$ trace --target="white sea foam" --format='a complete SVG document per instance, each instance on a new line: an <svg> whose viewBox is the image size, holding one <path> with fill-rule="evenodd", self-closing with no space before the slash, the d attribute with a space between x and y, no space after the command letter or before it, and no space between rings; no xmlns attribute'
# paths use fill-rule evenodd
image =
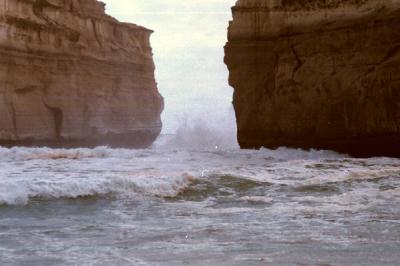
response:
<svg viewBox="0 0 400 266"><path fill-rule="evenodd" d="M379 179L384 177L393 176L400 176L400 167L386 166L381 166L377 169L371 167L357 168L352 167L348 166L348 169L342 169L339 171L335 171L334 173L330 173L316 176L305 181L304 185L316 185L325 183L342 182L349 181L349 182L353 181L357 181Z"/></svg>
<svg viewBox="0 0 400 266"><path fill-rule="evenodd" d="M380 192L380 194L383 198L388 199L393 199L397 201L400 201L400 187L392 189L391 189Z"/></svg>
<svg viewBox="0 0 400 266"><path fill-rule="evenodd" d="M208 123L199 117L190 123L186 122L181 124L181 125L174 134L169 135L162 137L156 142L155 147L163 149L170 149L203 150L237 149L238 147L236 136L236 131L235 126L225 121L218 123Z"/></svg>
<svg viewBox="0 0 400 266"><path fill-rule="evenodd" d="M284 147L281 147L275 150L263 148L259 151L264 155L275 159L286 160L306 160L337 159L341 159L349 156L338 153L333 151L325 150L321 150L309 149L311 150L296 149Z"/></svg>
<svg viewBox="0 0 400 266"><path fill-rule="evenodd" d="M180 174L176 173L160 173L156 176L142 173L132 173L112 174L108 176L99 176L95 174L91 177L87 178L71 177L67 175L60 178L43 177L45 178L27 178L12 180L12 178L8 181L3 181L0 190L0 204L17 205L26 205L31 198L46 199L72 198L113 194L122 197L155 196L158 197L173 197L186 188L195 178L187 173Z"/></svg>
<svg viewBox="0 0 400 266"><path fill-rule="evenodd" d="M92 149L6 148L0 148L0 204L27 204L31 198L53 199L58 198L73 198L85 196L112 194L123 196L135 196L146 195L162 197L173 197L189 186L194 179L228 175L246 180L272 184L293 186L322 185L328 183L339 183L347 181L368 181L390 176L400 176L400 160L385 158L376 158L360 160L347 158L346 156L329 151L307 151L282 148L275 150L263 149L259 151L242 150L230 148L222 149L207 148L198 150L171 148L156 148L141 150L113 149L102 147ZM264 198L253 195L241 195L243 201L268 203L270 197Z"/></svg>
<svg viewBox="0 0 400 266"><path fill-rule="evenodd" d="M379 190L375 189L367 188L360 188L355 191L351 191L329 196L307 196L297 197L293 199L297 202L302 203L297 209L306 212L314 212L319 213L330 212L328 213L337 212L341 212L345 211L350 212L358 212L375 206L383 202L383 200L379 198L380 194Z"/></svg>
<svg viewBox="0 0 400 266"><path fill-rule="evenodd" d="M241 199L239 200L248 201L246 202L261 203L271 203L273 202L273 198L269 197L261 196L244 196L239 198Z"/></svg>
<svg viewBox="0 0 400 266"><path fill-rule="evenodd" d="M77 149L61 149L39 148L23 148L19 147L11 148L4 148L0 147L0 161L11 160L45 160L70 159L76 160L84 158L106 158L111 156L111 150L106 147L98 147L94 149L87 149L83 148Z"/></svg>

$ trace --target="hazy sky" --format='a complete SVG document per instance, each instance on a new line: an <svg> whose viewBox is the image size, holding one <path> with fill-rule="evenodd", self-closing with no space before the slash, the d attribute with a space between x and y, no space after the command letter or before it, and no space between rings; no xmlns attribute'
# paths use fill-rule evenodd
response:
<svg viewBox="0 0 400 266"><path fill-rule="evenodd" d="M235 119L231 107L233 89L228 86L228 73L223 61L223 47L226 41L226 32L228 23L231 18L230 7L234 4L235 0L128 0L102 0L106 5L107 13L124 22L130 22L142 25L155 31L151 39L156 66L156 77L159 89L165 99L166 108L163 115L164 133L173 133L185 118L191 123L201 117L214 123Z"/></svg>

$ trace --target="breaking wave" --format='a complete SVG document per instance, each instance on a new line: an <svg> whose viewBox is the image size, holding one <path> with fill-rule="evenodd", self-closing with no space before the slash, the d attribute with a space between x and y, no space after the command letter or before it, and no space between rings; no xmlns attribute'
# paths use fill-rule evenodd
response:
<svg viewBox="0 0 400 266"><path fill-rule="evenodd" d="M238 147L236 136L236 125L232 119L220 118L221 119L211 118L206 119L199 117L190 119L186 116L180 120L182 120L175 134L170 134L169 137L163 137L155 144L159 148L172 148L176 149L199 150L237 149Z"/></svg>
<svg viewBox="0 0 400 266"><path fill-rule="evenodd" d="M304 150L284 148L273 150L265 149L257 150L241 150L232 146L230 141L225 142L222 136L219 142L211 142L217 138L207 136L207 134L215 136L215 131L211 130L207 133L195 127L190 127L173 136L164 136L153 148L141 150L113 149L106 147L99 147L92 149L61 149L39 148L0 148L0 204L13 205L26 205L32 199L48 199L74 198L109 195L128 198L147 197L172 198L186 200L202 200L229 196L246 203L275 203L273 193L280 195L289 191L297 193L325 193L323 197L334 197L333 194L350 184L364 182L371 184L377 180L400 176L400 160L388 158L355 159L330 151ZM381 197L397 197L399 190L386 190L379 192L374 192ZM282 186L292 189L282 191ZM192 131L198 132L198 136L191 134ZM202 138L204 142L197 142L198 138ZM202 143L200 147L195 148L198 143ZM333 202L336 198L327 198Z"/></svg>
<svg viewBox="0 0 400 266"><path fill-rule="evenodd" d="M30 199L39 199L44 200L66 198L70 199L83 197L112 195L120 197L137 197L144 196L171 197L176 195L187 187L195 178L188 174L182 174L178 176L159 176L155 177L147 176L135 176L128 173L124 176L97 177L85 179L73 179L66 177L62 180L20 180L3 182L0 188L0 204L15 205L26 205Z"/></svg>

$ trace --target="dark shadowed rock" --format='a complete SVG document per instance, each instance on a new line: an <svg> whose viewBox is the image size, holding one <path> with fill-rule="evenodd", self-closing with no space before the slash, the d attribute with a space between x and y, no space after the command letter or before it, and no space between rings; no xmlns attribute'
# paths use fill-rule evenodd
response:
<svg viewBox="0 0 400 266"><path fill-rule="evenodd" d="M225 60L230 72L229 83L235 90L233 103L236 111L238 130L238 139L242 148L250 148L287 146L305 148L331 149L357 156L370 156L379 155L400 156L400 1L382 0L350 0L346 1L300 0L239 0L233 8L233 19L229 27L229 40L225 48L226 55Z"/></svg>
<svg viewBox="0 0 400 266"><path fill-rule="evenodd" d="M41 145L63 147L107 145L119 147L145 147L151 144L161 131L160 114L163 108L163 100L158 91L154 76L154 66L149 39L152 31L133 24L121 23L104 13L104 3L94 0L0 0L0 145Z"/></svg>

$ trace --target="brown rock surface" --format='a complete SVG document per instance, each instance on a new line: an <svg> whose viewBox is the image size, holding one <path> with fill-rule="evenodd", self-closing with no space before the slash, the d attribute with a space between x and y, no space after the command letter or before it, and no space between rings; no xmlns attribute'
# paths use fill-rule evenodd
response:
<svg viewBox="0 0 400 266"><path fill-rule="evenodd" d="M160 114L163 108L163 99L158 92L154 76L154 66L149 39L152 31L133 24L121 23L104 13L104 3L94 0L0 0L0 145L90 146L105 145L124 147L145 147L151 144L161 131Z"/></svg>
<svg viewBox="0 0 400 266"><path fill-rule="evenodd" d="M271 148L282 146L331 149L357 156L370 156L377 155L400 156L400 1L391 0L239 0L233 8L233 19L229 27L228 42L225 48L225 60L230 72L230 85L235 88L234 103L237 119L239 144L243 148L258 148L263 146Z"/></svg>

